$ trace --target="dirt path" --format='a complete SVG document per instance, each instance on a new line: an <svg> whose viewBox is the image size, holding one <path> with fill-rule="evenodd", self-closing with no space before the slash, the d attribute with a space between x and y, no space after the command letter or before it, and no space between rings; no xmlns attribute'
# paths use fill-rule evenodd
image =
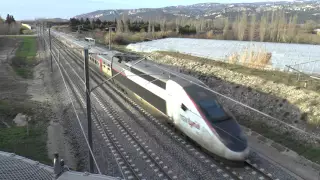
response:
<svg viewBox="0 0 320 180"><path fill-rule="evenodd" d="M55 85L56 81L55 77L51 74L49 63L48 64L49 57L44 55L44 52L40 44L38 44L39 48L38 53L38 58L39 64L34 68L33 79L29 84L27 93L30 95L32 100L44 103L50 105L51 109L51 116L50 123L47 129L48 138L47 145L49 158L53 160L53 154L58 152L60 157L65 160L65 164L70 168L75 169L77 168L77 161L75 158L69 138L66 134L64 123L65 119L63 113L63 100L59 91Z"/></svg>
<svg viewBox="0 0 320 180"><path fill-rule="evenodd" d="M64 128L65 119L63 116L63 99L56 88L56 83L57 77L53 77L50 71L50 67L43 55L41 46L38 44L39 47L36 58L36 66L32 69L33 73L33 79L25 79L17 75L12 67L11 62L19 45L24 40L21 38L6 38L0 38L0 131L7 131L9 134L3 134L9 138L19 140L26 138L30 138L30 143L26 142L25 147L27 147L26 151L22 150L18 143L13 140L11 143L3 144L0 141L0 149L10 152L13 152L23 156L27 156L32 159L41 161L51 165L51 161L47 158L53 159L53 153L58 152L61 158L65 160L66 165L76 170L77 162L71 146L69 142L71 141L66 134L66 128ZM40 130L38 132L41 140L40 144L29 137L24 137L25 135L10 137L10 133L20 129L15 129L16 125L12 120L20 113L25 114L30 112L31 124L36 124ZM35 153L33 150L39 148L36 146L41 146L40 153ZM42 154L40 158L38 154ZM43 152L47 150L49 152Z"/></svg>

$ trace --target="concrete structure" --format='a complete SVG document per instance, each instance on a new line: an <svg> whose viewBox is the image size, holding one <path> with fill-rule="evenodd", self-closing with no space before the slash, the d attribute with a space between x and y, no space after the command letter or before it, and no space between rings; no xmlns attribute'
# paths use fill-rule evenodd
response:
<svg viewBox="0 0 320 180"><path fill-rule="evenodd" d="M65 166L61 164L61 161L57 160L56 161L55 167L48 166L32 160L16 155L12 153L8 153L0 151L0 180L5 179L24 180L28 179L39 180L118 180L120 179L108 176L97 174L92 174L81 172L71 171Z"/></svg>

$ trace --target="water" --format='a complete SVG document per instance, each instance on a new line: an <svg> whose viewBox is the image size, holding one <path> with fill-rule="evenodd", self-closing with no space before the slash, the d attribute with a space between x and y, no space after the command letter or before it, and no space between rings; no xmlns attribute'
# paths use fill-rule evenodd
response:
<svg viewBox="0 0 320 180"><path fill-rule="evenodd" d="M226 61L229 56L235 53L240 53L247 49L264 50L272 54L271 59L271 63L272 67L282 70L287 69L285 65L293 65L303 72L312 73L316 73L320 74L320 45L296 44L277 43L261 42L234 41L222 40L193 39L183 38L165 38L167 39L156 40L152 41L133 44L128 45L127 48L136 51L144 52L161 51L173 51L200 57L203 57L216 60ZM305 62L317 61L316 62L308 63ZM303 63L303 65L296 65L294 64L300 64Z"/></svg>

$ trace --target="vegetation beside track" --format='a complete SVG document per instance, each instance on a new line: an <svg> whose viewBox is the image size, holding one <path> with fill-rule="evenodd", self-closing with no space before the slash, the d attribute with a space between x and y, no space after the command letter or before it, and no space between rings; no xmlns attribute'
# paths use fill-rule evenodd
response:
<svg viewBox="0 0 320 180"><path fill-rule="evenodd" d="M18 49L16 51L16 56L11 59L11 64L3 63L0 67L0 71L3 75L1 76L0 85L0 151L3 151L17 154L45 164L52 165L52 163L47 154L47 128L49 124L50 114L51 111L46 103L31 101L27 92L28 84L24 82L24 78L28 78L27 83L33 78L33 68L36 64L37 41L35 37L7 37L0 39L0 50L15 46L19 43ZM26 116L28 120L28 126L17 126L13 119L20 113ZM14 74L23 77L23 79L19 78ZM9 68L10 64L12 68Z"/></svg>
<svg viewBox="0 0 320 180"><path fill-rule="evenodd" d="M12 60L12 66L16 73L20 76L24 78L28 78L31 79L33 74L32 68L35 66L36 62L35 57L36 59L36 52L37 48L36 39L35 37L18 37L22 39L18 49L17 49L15 57Z"/></svg>
<svg viewBox="0 0 320 180"><path fill-rule="evenodd" d="M4 121L0 123L5 123L10 126L8 128L3 124L0 127L0 150L3 151L15 153L19 155L51 165L51 161L48 157L46 144L47 140L46 132L49 121L45 117L44 112L37 112L37 106L35 102L27 101L23 102L19 102L8 100L0 100L0 117ZM12 121L19 112L25 115L30 119L27 126L19 127Z"/></svg>
<svg viewBox="0 0 320 180"><path fill-rule="evenodd" d="M174 52L156 52L154 53L142 53L140 54L150 55L156 62L181 68L206 82L209 78L220 79L220 81L214 81L215 85L225 87L223 84L229 84L235 88L235 93L225 93L230 90L221 91L221 93L245 103L259 110L268 114L273 114L273 116L291 124L307 124L308 130L311 130L318 126L320 122L316 112L318 112L317 108L320 104L318 100L320 87L320 81L309 78L306 88L304 82L297 81L297 76L287 72L256 69L233 64L216 61L209 59L196 57ZM254 131L292 150L314 162L320 163L320 142L311 143L293 138L296 137L284 129L281 131L281 127L277 128L273 128L263 121L254 120L249 115L247 118L241 119L240 123ZM292 114L299 113L301 117L296 115L295 120L285 117L284 114ZM130 52L121 47L117 46L117 50ZM311 96L315 98L305 98ZM290 109L297 108L297 110ZM272 107L276 107L274 110ZM222 81L223 83L218 83Z"/></svg>

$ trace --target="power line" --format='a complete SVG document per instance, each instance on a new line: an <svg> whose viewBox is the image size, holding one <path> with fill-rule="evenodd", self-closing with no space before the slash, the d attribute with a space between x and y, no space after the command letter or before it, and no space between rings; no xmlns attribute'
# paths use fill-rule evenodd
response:
<svg viewBox="0 0 320 180"><path fill-rule="evenodd" d="M297 130L303 133L306 133L318 139L318 137L308 133L302 130L282 121L269 115L259 111L247 105L235 100L224 95L214 91L204 86L189 80L183 77L183 76L168 70L163 69L156 65L152 64L150 64L160 69L175 75L192 83L208 90L216 94L232 101L238 104L256 112L262 115L267 117L278 121L279 122L289 126L296 130ZM242 140L226 131L215 125L212 125L216 127L215 128L219 129L223 131L227 134L234 138L241 143L245 143ZM274 162L282 167L283 167L282 165L276 162L267 156L264 156ZM114 76L105 81L104 82L108 81L115 77L116 76ZM250 146L249 147L251 148L256 151L258 150ZM145 75L153 75L151 74L142 74ZM152 81L147 82L150 83L152 83ZM134 76L139 76L137 75L131 75ZM122 72L125 71L124 69ZM120 74L119 72L117 75ZM193 113L195 112L190 111ZM198 116L200 115L195 114ZM156 78L155 80L157 80Z"/></svg>
<svg viewBox="0 0 320 180"><path fill-rule="evenodd" d="M227 96L213 90L207 87L197 83L189 80L182 76L178 74L163 68L158 65L154 64L150 65L153 66L154 66L162 70L175 75L185 80L190 82L191 83L203 88L212 92L215 94L225 98L231 101L249 109L258 113L259 114L277 121L278 122L286 125L294 129L303 133L305 133L317 139L318 140L320 140L320 137L317 136L309 133L301 129L294 126L279 119L273 117L265 113L255 109L245 104L231 98Z"/></svg>
<svg viewBox="0 0 320 180"><path fill-rule="evenodd" d="M102 174L99 167L95 157L91 148L88 140L85 133L84 129L82 125L79 117L73 102L69 91L69 88L68 88L62 72L60 67L57 61L56 62L56 58L57 57L53 56L58 68L67 91L68 96L73 108L75 114L79 125L80 125L81 130L84 137L87 145L89 149L89 151L94 161L94 162L99 174ZM50 53L53 54L51 50L50 49Z"/></svg>
<svg viewBox="0 0 320 180"><path fill-rule="evenodd" d="M305 131L292 125L281 120L273 117L265 113L255 109L243 103L233 99L227 96L213 90L205 86L199 84L192 81L190 81L192 83L208 90L220 96L230 100L240 105L258 113L259 114L277 121L278 122L290 127L294 129L303 133L305 133L317 139L318 140L320 140L320 137L316 136ZM171 71L169 71L155 64L148 63L152 66L154 66L158 68L171 74L173 74L185 80L189 81L189 80L184 77L180 76L182 75L177 75L177 74ZM112 77L105 81L106 82L112 79L114 77ZM146 56L150 59L153 59L148 56ZM117 73L117 75L119 74L121 73ZM93 90L96 88L92 89Z"/></svg>

